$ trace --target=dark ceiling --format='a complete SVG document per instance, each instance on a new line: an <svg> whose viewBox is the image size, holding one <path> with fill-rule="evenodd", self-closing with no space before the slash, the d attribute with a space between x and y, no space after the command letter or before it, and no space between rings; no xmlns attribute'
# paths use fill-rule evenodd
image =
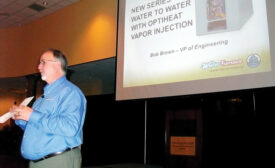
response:
<svg viewBox="0 0 275 168"><path fill-rule="evenodd" d="M73 4L80 1L81 0L0 0L0 28L5 28L24 25L33 21L41 18L59 10L65 7Z"/></svg>

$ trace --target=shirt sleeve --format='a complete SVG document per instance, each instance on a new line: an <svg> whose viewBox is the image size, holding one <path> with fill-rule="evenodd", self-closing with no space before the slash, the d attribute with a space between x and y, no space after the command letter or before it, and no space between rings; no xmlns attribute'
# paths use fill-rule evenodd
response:
<svg viewBox="0 0 275 168"><path fill-rule="evenodd" d="M83 122L85 113L86 105L86 101L85 97L80 94L77 90L70 90L60 98L58 105L57 111L51 114L42 113L42 112L35 110L32 113L29 120L29 124L32 124L38 127L42 130L47 133L52 134L63 136L75 136L77 133L82 127Z"/></svg>
<svg viewBox="0 0 275 168"><path fill-rule="evenodd" d="M26 130L25 129L27 122L23 120L17 120L15 121L16 125L18 125L22 130Z"/></svg>

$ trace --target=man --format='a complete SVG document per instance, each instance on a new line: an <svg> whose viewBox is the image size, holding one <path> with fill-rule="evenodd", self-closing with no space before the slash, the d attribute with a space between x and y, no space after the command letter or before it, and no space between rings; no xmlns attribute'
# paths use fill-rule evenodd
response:
<svg viewBox="0 0 275 168"><path fill-rule="evenodd" d="M38 67L42 80L46 81L47 84L44 88L44 94L35 101L32 108L25 106L14 106L10 109L16 115L12 118L16 120L16 124L24 130L24 134L21 146L21 152L22 156L30 161L29 168L80 168L82 159L81 156L80 146L83 140L82 138L83 134L82 129L84 122L86 110L86 99L80 89L66 79L67 59L61 51L54 49L50 49L42 54Z"/></svg>

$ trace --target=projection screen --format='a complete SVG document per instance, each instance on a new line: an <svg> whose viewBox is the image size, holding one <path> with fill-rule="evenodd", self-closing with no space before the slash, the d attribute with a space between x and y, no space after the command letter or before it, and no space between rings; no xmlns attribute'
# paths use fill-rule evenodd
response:
<svg viewBox="0 0 275 168"><path fill-rule="evenodd" d="M186 95L205 93L268 87L275 85L275 18L275 0L119 0L118 36L117 57L116 99L121 100Z"/></svg>

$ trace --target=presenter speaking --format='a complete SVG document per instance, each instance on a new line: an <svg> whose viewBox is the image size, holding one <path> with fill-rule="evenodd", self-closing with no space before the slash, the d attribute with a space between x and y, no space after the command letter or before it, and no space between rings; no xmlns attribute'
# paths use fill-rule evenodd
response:
<svg viewBox="0 0 275 168"><path fill-rule="evenodd" d="M54 49L50 49L42 54L38 67L42 80L46 81L47 84L44 88L44 94L37 99L31 108L27 106L13 106L10 110L15 114L13 118L16 124L24 130L24 134L21 145L21 153L24 158L30 160L29 165L30 168L81 168L82 157L80 147L83 141L83 133L82 129L84 122L86 110L86 98L78 87L66 79L67 60L65 56L61 51Z"/></svg>

